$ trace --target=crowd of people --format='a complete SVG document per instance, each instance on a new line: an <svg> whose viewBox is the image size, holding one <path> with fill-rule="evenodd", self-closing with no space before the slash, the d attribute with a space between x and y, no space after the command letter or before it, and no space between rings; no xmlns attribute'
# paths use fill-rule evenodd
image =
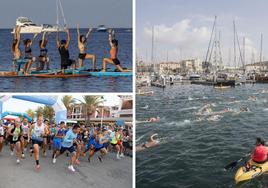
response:
<svg viewBox="0 0 268 188"><path fill-rule="evenodd" d="M61 155L65 153L71 158L68 166L69 171L75 172L74 166L80 164L80 157L87 157L89 162L91 161L93 156L97 155L98 161L102 162L108 153L114 151L116 152L116 160L119 160L127 154L131 155L132 151L132 127L130 126L105 125L106 126L92 125L88 126L76 124L68 125L63 121L58 124L52 123L40 116L39 115L36 122L29 122L27 118L21 119L17 119L13 121L1 121L0 126L0 153L5 145L9 145L10 155L15 157L18 164L26 158L26 153L29 153L30 157L34 156L36 170L39 170L41 166L40 155L47 156L48 150L52 150L51 161L54 165L58 159L59 161Z"/></svg>
<svg viewBox="0 0 268 188"><path fill-rule="evenodd" d="M14 67L17 67L16 72L23 70L24 75L30 75L32 65L34 62L38 62L37 70L49 69L50 59L48 54L48 50L47 46L48 40L47 33L43 31L42 38L39 42L40 54L38 58L34 57L32 53L32 45L39 34L34 34L33 39L28 38L23 40L24 48L24 53L22 53L20 49L21 35L21 27L17 25L14 29L14 33L13 37L12 48ZM69 48L70 46L71 38L69 29L65 26L64 31L67 35L67 39L60 39L59 32L57 32L56 37L56 46L59 52L60 57L61 61L61 67L62 73L65 69L72 68L80 68L84 67L84 62L86 58L92 60L93 67L92 71L96 70L96 58L94 54L89 54L86 52L87 46L87 42L92 29L89 29L86 35L81 35L80 32L79 25L77 26L78 46L79 52L78 56L78 60L74 60L70 58ZM130 70L123 69L118 58L118 41L115 37L115 32L110 28L109 33L108 41L110 46L110 57L103 59L102 71L106 71L107 64L111 64L115 66L118 71L124 72L128 72Z"/></svg>

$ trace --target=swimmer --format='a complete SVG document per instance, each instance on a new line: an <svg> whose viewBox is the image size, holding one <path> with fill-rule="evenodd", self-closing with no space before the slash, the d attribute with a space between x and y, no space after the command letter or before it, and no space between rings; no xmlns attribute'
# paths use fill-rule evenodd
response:
<svg viewBox="0 0 268 188"><path fill-rule="evenodd" d="M202 113L200 114L208 114L212 112L212 104L209 104L205 105L205 106L201 108L200 112Z"/></svg>
<svg viewBox="0 0 268 188"><path fill-rule="evenodd" d="M150 122L159 122L160 121L160 117L155 117L157 118L154 117L149 118L147 121Z"/></svg>
<svg viewBox="0 0 268 188"><path fill-rule="evenodd" d="M240 108L240 112L249 112L250 111L248 107L246 106L241 106Z"/></svg>
<svg viewBox="0 0 268 188"><path fill-rule="evenodd" d="M136 146L136 151L139 152L137 151L142 151L148 148L154 147L159 145L159 140L156 140L153 138L159 134L153 134L148 140L148 141L138 146Z"/></svg>
<svg viewBox="0 0 268 188"><path fill-rule="evenodd" d="M215 115L211 116L208 118L206 119L209 121L220 121L223 116L219 115Z"/></svg>
<svg viewBox="0 0 268 188"><path fill-rule="evenodd" d="M143 109L148 109L150 107L147 105L143 107L140 108Z"/></svg>
<svg viewBox="0 0 268 188"><path fill-rule="evenodd" d="M250 101L257 101L257 97L255 96L251 96L247 99Z"/></svg>

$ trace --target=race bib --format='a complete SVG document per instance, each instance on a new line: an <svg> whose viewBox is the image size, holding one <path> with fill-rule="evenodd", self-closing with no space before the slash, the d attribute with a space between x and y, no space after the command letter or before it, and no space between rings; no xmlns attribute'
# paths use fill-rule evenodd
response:
<svg viewBox="0 0 268 188"><path fill-rule="evenodd" d="M13 141L17 141L20 133L20 129L18 128L16 128L13 134Z"/></svg>

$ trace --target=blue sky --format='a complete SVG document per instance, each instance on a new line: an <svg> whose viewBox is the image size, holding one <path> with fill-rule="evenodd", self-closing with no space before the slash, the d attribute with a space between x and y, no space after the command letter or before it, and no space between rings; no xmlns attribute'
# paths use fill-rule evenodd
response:
<svg viewBox="0 0 268 188"><path fill-rule="evenodd" d="M132 27L132 0L61 0L67 22L70 27L74 27L79 22L81 27L95 26L94 27L99 25L104 24L108 27ZM41 24L41 23L56 24L56 0L1 0L0 3L0 28L8 28L12 27L15 23L16 18L20 16L25 16L31 18L35 22Z"/></svg>
<svg viewBox="0 0 268 188"><path fill-rule="evenodd" d="M199 58L203 60L208 44L214 17L216 14L218 17L218 29L221 33L221 38L222 50L225 62L229 61L229 51L231 51L230 56L233 60L233 27L232 23L234 19L236 20L237 30L240 42L242 45L242 37L246 37L246 61L249 63L254 55L255 60L259 59L260 39L261 32L264 36L263 44L263 51L264 59L268 59L266 52L268 52L268 47L265 41L268 41L268 28L266 22L268 15L267 9L268 5L268 1L264 0L253 1L251 0L189 0L137 0L136 10L137 9L136 27L137 49L138 57L149 60L151 55L151 29L154 24L155 30L155 54L158 54L154 57L159 61L166 60L168 53L169 60L175 60L189 58Z"/></svg>
<svg viewBox="0 0 268 188"><path fill-rule="evenodd" d="M3 108L3 112L6 111L21 112L25 112L29 109L35 110L36 109L40 106L45 106L43 105L31 102L29 102L21 100L10 98L12 99L10 99L4 103ZM109 106L114 105L118 105L120 100L118 96L115 94L110 94L108 95L104 95L104 100L105 100L104 104ZM81 95L73 95L73 97L79 99L79 100L83 100ZM58 96L61 98L62 98L62 96Z"/></svg>

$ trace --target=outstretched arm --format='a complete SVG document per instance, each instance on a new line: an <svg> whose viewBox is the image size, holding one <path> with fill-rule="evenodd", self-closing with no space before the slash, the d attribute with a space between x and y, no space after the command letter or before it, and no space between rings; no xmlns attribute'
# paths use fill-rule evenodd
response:
<svg viewBox="0 0 268 188"><path fill-rule="evenodd" d="M92 30L92 28L89 28L89 29L86 35L86 40L87 40Z"/></svg>
<svg viewBox="0 0 268 188"><path fill-rule="evenodd" d="M56 40L56 45L58 49L60 47L60 43L59 32L59 28L57 29Z"/></svg>
<svg viewBox="0 0 268 188"><path fill-rule="evenodd" d="M154 137L158 135L157 133L155 134L154 134L150 137L150 141L153 142L154 141Z"/></svg>
<svg viewBox="0 0 268 188"><path fill-rule="evenodd" d="M109 36L108 40L109 40L110 47L112 47L112 39L113 41L112 34L112 29L109 29Z"/></svg>
<svg viewBox="0 0 268 188"><path fill-rule="evenodd" d="M78 45L80 42L80 35L81 37L80 33L79 24L77 24L77 28L78 40Z"/></svg>
<svg viewBox="0 0 268 188"><path fill-rule="evenodd" d="M38 35L38 33L35 33L32 40L30 45L32 45L32 44L37 37Z"/></svg>
<svg viewBox="0 0 268 188"><path fill-rule="evenodd" d="M44 32L42 38L42 40L41 47L44 48L44 45L46 37L46 32Z"/></svg>
<svg viewBox="0 0 268 188"><path fill-rule="evenodd" d="M20 35L21 27L19 27L21 26L17 27L15 33L16 31L16 36L17 42L15 48L19 48L20 39Z"/></svg>
<svg viewBox="0 0 268 188"><path fill-rule="evenodd" d="M66 28L67 39L66 48L69 48L70 42L71 38L70 40L70 33L68 28Z"/></svg>

